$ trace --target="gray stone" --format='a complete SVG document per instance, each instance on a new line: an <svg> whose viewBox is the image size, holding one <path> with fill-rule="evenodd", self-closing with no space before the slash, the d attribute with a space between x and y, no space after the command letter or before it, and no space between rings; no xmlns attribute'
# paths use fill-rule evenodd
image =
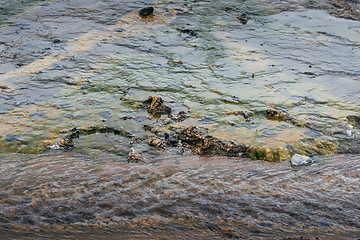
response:
<svg viewBox="0 0 360 240"><path fill-rule="evenodd" d="M10 134L6 136L5 139L6 141L10 142L14 142L19 140L19 137L16 135L10 135Z"/></svg>
<svg viewBox="0 0 360 240"><path fill-rule="evenodd" d="M296 154L291 158L290 162L292 166L299 166L311 164L313 161L310 157L302 155Z"/></svg>

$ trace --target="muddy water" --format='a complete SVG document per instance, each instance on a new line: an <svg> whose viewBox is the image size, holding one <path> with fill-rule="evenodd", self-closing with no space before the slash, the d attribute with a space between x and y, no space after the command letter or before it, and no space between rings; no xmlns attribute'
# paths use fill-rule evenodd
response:
<svg viewBox="0 0 360 240"><path fill-rule="evenodd" d="M359 155L334 155L330 157L316 157L315 165L297 169L289 168L288 162L272 163L235 158L195 156L190 150L179 151L169 146L164 150L148 146L147 137L154 134L142 128L146 123L167 130L184 126L195 126L216 137L246 144L251 157L269 160L288 160L294 152L307 155L345 153L356 154L360 152L360 127L346 119L348 115L360 116L360 71L360 22L331 16L334 6L323 0L317 8L305 1L230 1L220 4L216 1L153 1L154 15L148 18L140 18L137 11L146 4L140 1L50 1L0 1L0 112L1 192L0 225L7 238L25 238L30 231L30 237L61 238L78 234L73 238L104 238L104 233L113 233L114 238L167 238L174 233L180 238L210 238L241 237L247 238L296 237L355 238L359 232ZM131 134L97 133L79 137L72 152L56 151L48 149L74 127L86 129L92 126L120 129ZM174 116L184 110L188 117L184 122L163 123L167 116L153 118L142 106L142 102L150 95L162 97ZM270 107L292 116L290 121L268 119L266 112ZM143 155L142 163L127 163L127 157L132 148ZM236 17L244 13L248 21L244 24ZM247 112L251 116L247 119L239 112Z"/></svg>
<svg viewBox="0 0 360 240"><path fill-rule="evenodd" d="M26 233L40 237L50 233L55 238L86 238L93 233L95 239L103 234L114 234L109 237L122 237L166 239L173 235L180 239L186 237L206 239L242 238L317 237L329 239L354 239L359 236L360 197L359 192L360 156L341 155L316 158L313 165L303 168L291 168L287 162L276 163L220 157L183 157L159 156L156 164L131 164L123 163L109 154L96 158L67 152L62 154L46 154L34 157L27 155L3 155L1 163L1 206L0 211L1 231L22 238L26 237Z"/></svg>

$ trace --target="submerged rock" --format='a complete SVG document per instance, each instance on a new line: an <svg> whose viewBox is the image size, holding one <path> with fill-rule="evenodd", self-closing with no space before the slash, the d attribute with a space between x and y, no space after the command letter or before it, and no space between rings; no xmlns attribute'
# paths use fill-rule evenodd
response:
<svg viewBox="0 0 360 240"><path fill-rule="evenodd" d="M154 10L154 8L152 7L146 7L140 10L139 11L139 15L143 17L146 17L152 14L153 14Z"/></svg>
<svg viewBox="0 0 360 240"><path fill-rule="evenodd" d="M187 34L192 37L196 37L198 36L197 32L193 31L195 30L184 28L186 29L177 28L177 29L179 32Z"/></svg>
<svg viewBox="0 0 360 240"><path fill-rule="evenodd" d="M271 108L266 110L267 118L271 120L284 121L291 121L292 119L292 117L287 113L283 111L276 109Z"/></svg>
<svg viewBox="0 0 360 240"><path fill-rule="evenodd" d="M201 155L214 155L235 156L240 156L247 151L248 147L244 144L240 144L230 141L219 139L210 135L203 135L202 131L195 127L188 127L182 129L177 135L177 139L181 141L182 143L187 145L191 148L194 153Z"/></svg>
<svg viewBox="0 0 360 240"><path fill-rule="evenodd" d="M164 105L163 101L161 97L153 96L149 96L143 103L149 113L153 115L160 114L170 114L171 112L171 108L165 105Z"/></svg>
<svg viewBox="0 0 360 240"><path fill-rule="evenodd" d="M296 154L291 158L290 162L292 166L297 166L308 165L312 163L313 162L312 158L311 158L307 156Z"/></svg>
<svg viewBox="0 0 360 240"><path fill-rule="evenodd" d="M132 162L143 162L144 160L144 158L140 151L136 150L138 149L132 148L131 148L127 158L127 160L129 163Z"/></svg>
<svg viewBox="0 0 360 240"><path fill-rule="evenodd" d="M249 18L247 14L244 13L238 16L237 15L237 19L243 24L246 24L247 23Z"/></svg>
<svg viewBox="0 0 360 240"><path fill-rule="evenodd" d="M73 139L67 135L68 136L64 136L66 137L61 138L59 142L54 144L50 146L50 149L57 150L71 150L73 149L75 144L74 143Z"/></svg>

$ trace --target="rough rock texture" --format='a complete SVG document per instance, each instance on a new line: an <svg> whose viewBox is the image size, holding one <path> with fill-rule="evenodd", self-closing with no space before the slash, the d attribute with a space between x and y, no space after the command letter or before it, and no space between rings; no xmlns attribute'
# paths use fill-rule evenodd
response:
<svg viewBox="0 0 360 240"><path fill-rule="evenodd" d="M347 116L348 121L353 125L356 127L360 128L360 116L352 115L348 115L350 116Z"/></svg>
<svg viewBox="0 0 360 240"><path fill-rule="evenodd" d="M131 148L127 158L127 160L129 163L132 162L144 162L144 158L141 153L141 152L134 148Z"/></svg>
<svg viewBox="0 0 360 240"><path fill-rule="evenodd" d="M177 137L181 142L187 144L191 148L194 153L202 155L216 155L235 156L239 156L246 152L248 148L244 144L240 144L229 141L222 140L214 137L210 135L203 135L202 131L195 127L188 127L182 129L179 133L178 131Z"/></svg>
<svg viewBox="0 0 360 240"><path fill-rule="evenodd" d="M171 112L171 108L165 105L164 105L163 101L161 97L153 96L149 96L143 103L149 113L153 115L160 114L170 114Z"/></svg>
<svg viewBox="0 0 360 240"><path fill-rule="evenodd" d="M149 139L148 144L153 147L157 147L161 149L165 149L166 147L166 143L162 140L159 138L155 136L153 136L149 137Z"/></svg>
<svg viewBox="0 0 360 240"><path fill-rule="evenodd" d="M287 113L283 111L271 108L272 109L267 109L266 112L267 118L271 120L286 121L291 121L292 119L292 117Z"/></svg>
<svg viewBox="0 0 360 240"><path fill-rule="evenodd" d="M291 158L290 162L292 166L299 166L311 164L313 161L310 157L302 155L296 154Z"/></svg>

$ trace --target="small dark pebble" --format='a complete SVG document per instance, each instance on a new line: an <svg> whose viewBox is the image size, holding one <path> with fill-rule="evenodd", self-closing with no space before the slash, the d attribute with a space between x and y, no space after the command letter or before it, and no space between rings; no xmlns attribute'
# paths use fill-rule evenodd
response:
<svg viewBox="0 0 360 240"><path fill-rule="evenodd" d="M177 29L179 32L187 34L191 36L192 37L197 37L198 35L194 30L188 29L183 29L177 28Z"/></svg>
<svg viewBox="0 0 360 240"><path fill-rule="evenodd" d="M127 30L123 28L117 28L113 31L118 32L124 32Z"/></svg>
<svg viewBox="0 0 360 240"><path fill-rule="evenodd" d="M150 15L153 14L154 8L152 7L146 7L140 10L139 11L139 15L145 17Z"/></svg>
<svg viewBox="0 0 360 240"><path fill-rule="evenodd" d="M59 39L54 39L53 42L55 44L57 44L61 42Z"/></svg>
<svg viewBox="0 0 360 240"><path fill-rule="evenodd" d="M239 16L237 16L237 18L242 24L246 24L247 23L249 18L248 18L247 14L244 13Z"/></svg>

